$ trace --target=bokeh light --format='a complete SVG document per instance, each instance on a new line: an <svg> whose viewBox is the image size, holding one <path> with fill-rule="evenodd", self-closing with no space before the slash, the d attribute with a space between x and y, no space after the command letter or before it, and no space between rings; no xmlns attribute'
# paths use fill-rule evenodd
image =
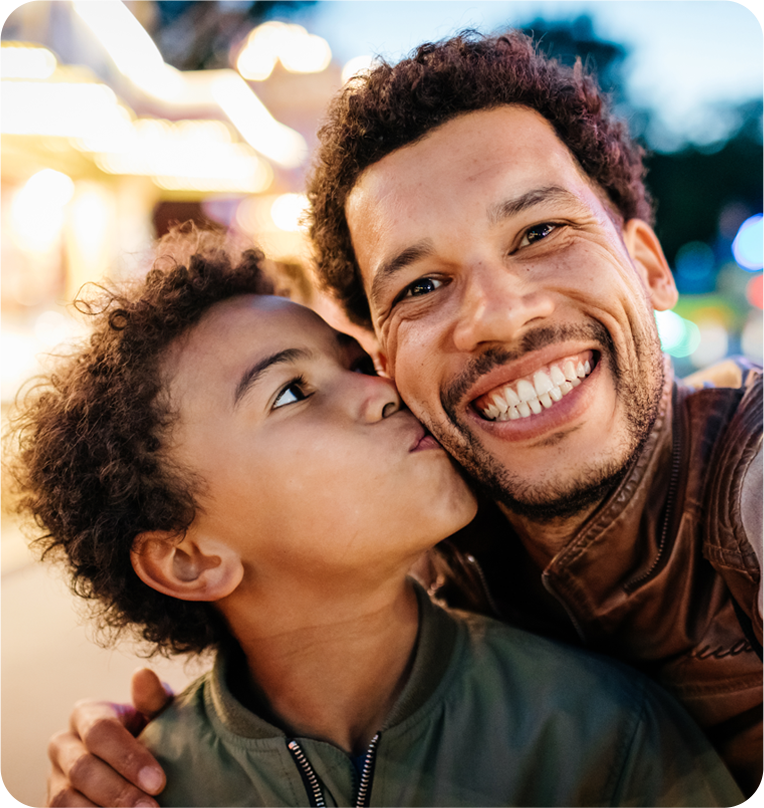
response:
<svg viewBox="0 0 764 808"><path fill-rule="evenodd" d="M30 79L43 80L48 78L55 72L57 65L57 60L54 54L46 48L25 43L9 42L3 42L0 51L0 74L4 80L13 79Z"/></svg>
<svg viewBox="0 0 764 808"><path fill-rule="evenodd" d="M701 336L699 328L695 323L684 318L672 311L657 311L655 316L662 347L665 352L674 357L686 357L692 354L698 347L701 341Z"/></svg>
<svg viewBox="0 0 764 808"><path fill-rule="evenodd" d="M760 310L764 308L764 275L758 275L750 280L746 289L746 296L749 303Z"/></svg>
<svg viewBox="0 0 764 808"><path fill-rule="evenodd" d="M275 21L269 21L258 26L250 32L243 47L236 60L236 68L244 78L251 81L264 81L270 76L276 64L280 62L287 71L297 73L309 73L320 72L327 68L331 61L332 55L328 42L321 37L311 34L302 26Z"/></svg>
<svg viewBox="0 0 764 808"><path fill-rule="evenodd" d="M302 229L301 220L305 213L308 205L307 198L304 194L287 193L276 198L271 207L271 215L275 224L282 230L289 232L296 232Z"/></svg>
<svg viewBox="0 0 764 808"><path fill-rule="evenodd" d="M361 55L353 58L346 62L342 69L341 78L343 85L354 76L362 72L370 70L376 64L376 59L370 55Z"/></svg>
<svg viewBox="0 0 764 808"><path fill-rule="evenodd" d="M31 176L14 196L11 210L14 237L21 248L31 252L46 252L59 237L63 223L63 211L65 206L73 196L75 188L74 183L68 175L52 169L44 169Z"/></svg>
<svg viewBox="0 0 764 808"><path fill-rule="evenodd" d="M764 322L759 312L752 312L749 316L741 334L741 349L745 355L757 362L761 363L764 356Z"/></svg>
<svg viewBox="0 0 764 808"><path fill-rule="evenodd" d="M764 264L764 230L762 213L747 218L740 227L734 240L732 246L733 255L737 263L743 268L749 271L761 270Z"/></svg>
<svg viewBox="0 0 764 808"><path fill-rule="evenodd" d="M715 263L713 251L708 244L698 241L693 241L685 244L677 251L675 262L675 277L680 293L700 293L709 291L713 288Z"/></svg>
<svg viewBox="0 0 764 808"><path fill-rule="evenodd" d="M691 361L694 367L699 368L705 367L721 360L728 354L729 344L729 334L724 324L716 318L709 318L698 323L699 340L697 345L691 353Z"/></svg>

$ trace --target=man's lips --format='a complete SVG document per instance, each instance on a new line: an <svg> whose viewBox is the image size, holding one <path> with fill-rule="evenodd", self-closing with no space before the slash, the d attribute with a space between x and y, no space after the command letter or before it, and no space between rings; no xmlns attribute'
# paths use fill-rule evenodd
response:
<svg viewBox="0 0 764 808"><path fill-rule="evenodd" d="M575 388L593 371L599 359L599 354L591 349L556 357L554 361L535 367L532 373L503 380L472 401L472 407L483 419L497 422L530 418L552 408Z"/></svg>

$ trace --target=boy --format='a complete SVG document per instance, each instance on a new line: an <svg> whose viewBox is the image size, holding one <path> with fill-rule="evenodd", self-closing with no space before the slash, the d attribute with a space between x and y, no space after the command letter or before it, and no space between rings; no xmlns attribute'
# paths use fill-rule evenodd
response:
<svg viewBox="0 0 764 808"><path fill-rule="evenodd" d="M390 381L373 375L361 348L301 306L267 295L259 254L250 250L234 265L218 239L206 233L185 241L176 233L141 288L109 297L96 314L91 342L34 392L17 421L22 506L45 530L43 553L61 552L71 571L74 590L98 602L102 624L117 630L133 627L160 652L183 653L217 649L215 666L145 730L143 737L168 774L162 805L370 805L732 805L743 800L730 775L693 723L671 699L641 678L615 665L483 618L440 609L406 573L423 553L473 519L476 500L444 451L404 407Z"/></svg>

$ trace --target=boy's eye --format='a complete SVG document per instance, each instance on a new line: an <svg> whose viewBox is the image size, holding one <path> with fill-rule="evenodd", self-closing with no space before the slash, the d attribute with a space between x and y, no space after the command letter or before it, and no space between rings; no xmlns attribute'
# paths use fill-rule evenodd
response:
<svg viewBox="0 0 764 808"><path fill-rule="evenodd" d="M520 246L527 246L545 238L553 232L557 227L557 225L552 223L541 223L530 228L526 231L521 240Z"/></svg>
<svg viewBox="0 0 764 808"><path fill-rule="evenodd" d="M285 387L280 392L274 402L272 408L275 409L306 399L308 397L303 388L304 384L301 380L294 380Z"/></svg>
<svg viewBox="0 0 764 808"><path fill-rule="evenodd" d="M421 278L408 286L403 297L414 297L426 295L439 288L443 285L443 282L437 279L431 278Z"/></svg>

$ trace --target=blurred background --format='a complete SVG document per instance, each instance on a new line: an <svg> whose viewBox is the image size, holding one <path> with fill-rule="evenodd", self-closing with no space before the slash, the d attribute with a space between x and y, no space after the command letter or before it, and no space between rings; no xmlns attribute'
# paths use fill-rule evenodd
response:
<svg viewBox="0 0 764 808"><path fill-rule="evenodd" d="M439 39L466 27L491 32L515 26L535 35L544 51L570 64L578 55L593 69L648 152L648 184L657 202L657 230L682 295L675 310L657 315L661 340L681 376L735 353L762 361L762 28L753 12L735 2L477 2L437 0L423 2L316 0L205 1L36 0L5 12L0 53L0 246L2 309L0 384L3 418L21 384L39 370L41 357L81 332L69 304L83 283L106 276L120 278L147 271L152 241L174 221L214 221L258 242L280 268L284 288L331 317L331 308L313 293L305 264L308 253L300 222L303 184L324 107L349 76L381 57L395 61L423 41ZM43 804L47 737L65 724L72 702L84 696L127 699L129 673L139 662L132 647L109 652L95 647L57 573L34 563L16 525L4 507L2 527L2 779L13 798L27 805ZM163 662L159 672L177 688L196 672L180 662Z"/></svg>

